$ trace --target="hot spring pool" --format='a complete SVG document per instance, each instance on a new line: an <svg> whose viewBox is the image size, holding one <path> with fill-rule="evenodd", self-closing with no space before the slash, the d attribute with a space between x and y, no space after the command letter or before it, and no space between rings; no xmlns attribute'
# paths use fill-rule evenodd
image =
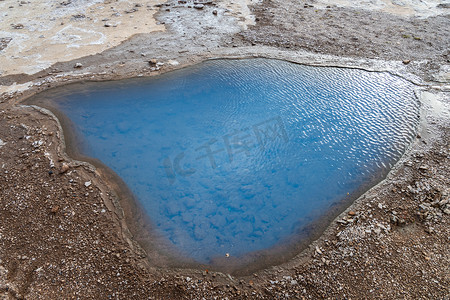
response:
<svg viewBox="0 0 450 300"><path fill-rule="evenodd" d="M319 220L333 208L359 195L368 187L380 181L404 152L412 140L418 120L418 105L411 83L389 74L350 69L305 66L277 60L261 59L213 60L152 78L105 82L93 82L66 86L38 95L36 99L44 99L69 118L82 142L79 151L85 155L99 159L118 174L133 193L158 233L181 254L198 262L207 264L217 257L239 257L295 240L296 234L312 222Z"/></svg>

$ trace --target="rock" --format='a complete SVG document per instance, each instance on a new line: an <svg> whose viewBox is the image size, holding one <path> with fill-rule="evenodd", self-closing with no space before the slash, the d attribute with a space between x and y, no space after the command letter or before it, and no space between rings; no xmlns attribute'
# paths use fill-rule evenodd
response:
<svg viewBox="0 0 450 300"><path fill-rule="evenodd" d="M84 183L85 187L89 187L92 183L91 181L88 181Z"/></svg>
<svg viewBox="0 0 450 300"><path fill-rule="evenodd" d="M348 224L347 220L342 219L337 221L339 224L346 225Z"/></svg>
<svg viewBox="0 0 450 300"><path fill-rule="evenodd" d="M8 37L4 38L0 38L0 51L6 48L8 45L12 40L12 38Z"/></svg>
<svg viewBox="0 0 450 300"><path fill-rule="evenodd" d="M208 4L212 4L213 1L211 0L195 0L193 1L194 5L198 4L202 4L204 5Z"/></svg>
<svg viewBox="0 0 450 300"><path fill-rule="evenodd" d="M437 5L437 8L444 8L445 9L446 8L450 8L450 3L441 3Z"/></svg>
<svg viewBox="0 0 450 300"><path fill-rule="evenodd" d="M81 68L84 66L80 63L76 63L74 66L74 68Z"/></svg>
<svg viewBox="0 0 450 300"><path fill-rule="evenodd" d="M390 219L392 220L390 221L394 224L397 224L398 222L398 217L394 215L392 215Z"/></svg>
<svg viewBox="0 0 450 300"><path fill-rule="evenodd" d="M195 9L203 9L204 7L204 5L202 4L197 4L193 6Z"/></svg>
<svg viewBox="0 0 450 300"><path fill-rule="evenodd" d="M427 171L428 170L428 166L426 165L421 165L419 168L420 171Z"/></svg>
<svg viewBox="0 0 450 300"><path fill-rule="evenodd" d="M426 227L424 230L426 233L431 234L435 231L434 230L432 227Z"/></svg>
<svg viewBox="0 0 450 300"><path fill-rule="evenodd" d="M24 25L22 24L12 24L11 26L15 29L23 29L24 27Z"/></svg>
<svg viewBox="0 0 450 300"><path fill-rule="evenodd" d="M410 63L410 60L403 60L402 63L406 65Z"/></svg>
<svg viewBox="0 0 450 300"><path fill-rule="evenodd" d="M213 15L217 15L218 13L218 11L217 10L213 10L212 14L213 12Z"/></svg>
<svg viewBox="0 0 450 300"><path fill-rule="evenodd" d="M65 163L63 163L63 165L61 167L60 173L64 173L68 171L69 170L69 166Z"/></svg>
<svg viewBox="0 0 450 300"><path fill-rule="evenodd" d="M349 211L348 214L350 216L354 216L357 214L353 211Z"/></svg>
<svg viewBox="0 0 450 300"><path fill-rule="evenodd" d="M319 247L317 245L315 248L316 253L320 255L324 254L323 253Z"/></svg>

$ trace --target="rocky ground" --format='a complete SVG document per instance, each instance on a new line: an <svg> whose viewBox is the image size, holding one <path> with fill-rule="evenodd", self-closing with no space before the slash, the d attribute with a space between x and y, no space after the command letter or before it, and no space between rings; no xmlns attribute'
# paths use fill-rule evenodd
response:
<svg viewBox="0 0 450 300"><path fill-rule="evenodd" d="M448 8L436 7L437 13L425 17L405 16L358 6L324 6L322 1L292 2L277 0L201 4L173 2L155 6L157 22L165 26L167 30L137 35L119 45L90 56L61 61L34 73L10 73L0 78L0 267L0 299L161 299L198 298L333 299L446 299L450 298L449 156L450 101L449 92L449 14L439 12ZM417 139L385 180L362 196L346 211L333 221L322 236L296 257L282 264L244 276L199 269L163 269L153 267L146 254L127 229L127 222L120 208L120 198L114 191L114 186L99 170L88 164L67 157L61 129L56 119L46 111L19 105L25 97L46 88L82 79L112 79L156 74L212 57L242 57L259 56L282 58L304 63L353 66L376 70L385 70L404 76L418 84L417 91L422 109ZM12 39L0 35L0 55L6 55Z"/></svg>

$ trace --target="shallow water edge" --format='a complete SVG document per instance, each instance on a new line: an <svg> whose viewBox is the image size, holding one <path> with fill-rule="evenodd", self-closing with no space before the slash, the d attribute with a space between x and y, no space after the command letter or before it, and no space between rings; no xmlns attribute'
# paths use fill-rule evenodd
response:
<svg viewBox="0 0 450 300"><path fill-rule="evenodd" d="M244 275L274 265L281 264L296 256L312 242L318 238L338 215L344 211L359 197L386 177L388 171L384 171L380 174L373 175L380 179L376 182L362 187L341 201L339 205L335 206L318 220L312 223L296 235L297 239L292 239L288 242L270 249L247 254L240 258L226 258L217 260L211 265L196 264L193 260L185 258L175 251L158 236L154 232L151 227L151 223L143 213L138 202L119 176L98 160L83 156L80 151L80 138L76 134L70 120L56 108L43 101L37 102L30 102L26 99L25 104L34 104L48 109L54 113L61 122L66 142L66 150L70 157L90 163L97 167L99 172L109 183L118 196L129 228L135 240L139 242L147 252L150 264L155 267L188 268L203 268ZM159 245L155 248L155 243Z"/></svg>

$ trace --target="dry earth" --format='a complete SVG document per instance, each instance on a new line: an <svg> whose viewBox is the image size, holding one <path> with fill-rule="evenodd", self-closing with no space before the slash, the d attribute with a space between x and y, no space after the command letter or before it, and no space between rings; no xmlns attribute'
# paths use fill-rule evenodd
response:
<svg viewBox="0 0 450 300"><path fill-rule="evenodd" d="M253 1L220 1L209 4L180 3L174 0L162 5L153 2L95 1L88 5L83 1L56 2L48 0L42 7L26 1L1 1L0 56L0 175L0 299L202 299L244 298L287 299L446 299L450 298L449 157L450 98L449 93L449 4L435 1L287 1L275 0ZM322 236L297 256L281 265L257 271L246 276L204 270L154 268L148 257L129 231L114 184L106 180L101 171L86 163L73 160L65 154L64 139L58 121L46 111L20 105L22 100L38 91L73 81L91 79L115 79L136 76L153 75L212 57L245 57L250 56L282 58L302 63L358 67L395 73L416 82L418 98L421 103L421 121L416 140L386 179L357 200L331 224ZM89 44L90 35L78 34L78 40L64 40L54 45L49 40L58 30L52 27L44 34L32 28L47 25L49 17L73 27L95 29L105 34L106 43ZM115 27L104 27L102 18L122 20ZM78 8L85 17L76 17L65 6ZM33 55L46 55L47 48L50 54L46 59L35 59ZM110 12L105 16L101 14L101 5ZM29 37L9 34L24 31ZM136 22L126 23L132 13ZM21 49L14 45L22 43L27 46ZM25 25L14 28L9 23ZM141 34L135 35L134 25Z"/></svg>

